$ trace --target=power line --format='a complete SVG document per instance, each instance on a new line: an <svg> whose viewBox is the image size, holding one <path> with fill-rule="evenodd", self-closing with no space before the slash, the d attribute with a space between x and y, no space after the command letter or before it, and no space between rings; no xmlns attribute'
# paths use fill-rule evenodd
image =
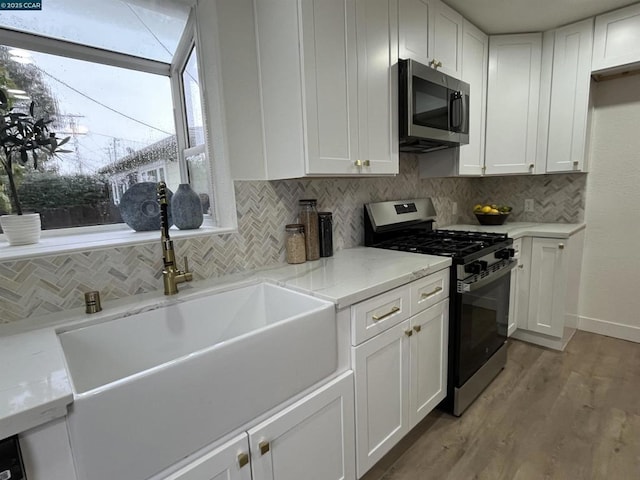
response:
<svg viewBox="0 0 640 480"><path fill-rule="evenodd" d="M173 134L137 119L115 109L97 100L75 88L45 71L36 65L34 65L39 71L73 91L93 102L109 110L130 120L145 126L152 129L168 135L173 135Z"/></svg>

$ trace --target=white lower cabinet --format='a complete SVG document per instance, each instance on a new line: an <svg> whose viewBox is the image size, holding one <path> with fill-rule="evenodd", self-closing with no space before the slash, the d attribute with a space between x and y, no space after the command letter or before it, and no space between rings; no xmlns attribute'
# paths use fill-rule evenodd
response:
<svg viewBox="0 0 640 480"><path fill-rule="evenodd" d="M247 435L244 433L209 452L188 465L165 478L167 480L251 480L251 471L249 465L249 447Z"/></svg>
<svg viewBox="0 0 640 480"><path fill-rule="evenodd" d="M232 439L195 458L171 473L154 477L154 479L175 480L355 480L354 410L353 371L348 371L263 422Z"/></svg>
<svg viewBox="0 0 640 480"><path fill-rule="evenodd" d="M311 394L302 400L249 431L252 476L253 480L347 480L355 478L353 374L349 372Z"/></svg>
<svg viewBox="0 0 640 480"><path fill-rule="evenodd" d="M517 328L512 337L562 351L577 328L577 315L579 284L584 236L584 229L566 238L523 237L517 267L512 275L510 315L510 324L515 322Z"/></svg>
<svg viewBox="0 0 640 480"><path fill-rule="evenodd" d="M446 396L448 324L449 299L444 299L359 345L353 347L352 352L355 376L357 473L360 478Z"/></svg>
<svg viewBox="0 0 640 480"><path fill-rule="evenodd" d="M443 400L446 395L447 379L447 367L446 363L448 342L448 299L416 315L411 318L411 327L414 333L410 338L410 366L409 370L411 375L410 388L409 423L410 429L419 422Z"/></svg>
<svg viewBox="0 0 640 480"><path fill-rule="evenodd" d="M534 238L532 242L530 274L530 297L527 327L528 330L556 337L562 337L564 323L564 295L566 287L567 269L565 250L565 243L562 239L546 238Z"/></svg>

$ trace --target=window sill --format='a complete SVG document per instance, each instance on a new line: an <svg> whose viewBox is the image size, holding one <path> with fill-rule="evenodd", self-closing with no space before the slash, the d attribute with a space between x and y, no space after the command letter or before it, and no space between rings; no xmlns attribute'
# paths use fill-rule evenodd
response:
<svg viewBox="0 0 640 480"><path fill-rule="evenodd" d="M0 234L0 261L32 259L38 257L91 250L133 245L146 244L156 242L160 243L160 231L135 232L124 224L90 227L85 227L43 231L40 242L32 245L10 246L6 240L4 235ZM198 229L192 230L180 230L175 227L170 228L171 240L236 232L237 229L209 226L205 224Z"/></svg>

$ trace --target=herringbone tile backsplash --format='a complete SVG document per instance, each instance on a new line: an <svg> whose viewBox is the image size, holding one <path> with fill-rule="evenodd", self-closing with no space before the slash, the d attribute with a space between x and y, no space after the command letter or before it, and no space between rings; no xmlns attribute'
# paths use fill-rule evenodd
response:
<svg viewBox="0 0 640 480"><path fill-rule="evenodd" d="M582 221L584 206L584 176L562 175L539 177L508 177L485 179L454 178L440 179L419 179L416 157L403 154L400 173L397 177L302 179L275 181L235 181L238 221L238 233L188 239L175 242L179 256L188 255L195 279L203 279L284 262L284 225L295 221L299 198L317 198L319 210L334 212L334 248L338 250L363 244L363 206L366 202L425 197L431 197L437 210L437 226L474 221L469 213L473 203L486 200L516 205L523 198L534 198L541 205L535 216L526 217L515 207L513 218L534 221ZM84 291L99 290L104 301L162 289L160 241L152 244L96 250L24 260L0 262L0 323L10 323L29 318L36 324L45 324L47 314L82 306ZM452 202L457 202L460 216L454 217L451 213Z"/></svg>

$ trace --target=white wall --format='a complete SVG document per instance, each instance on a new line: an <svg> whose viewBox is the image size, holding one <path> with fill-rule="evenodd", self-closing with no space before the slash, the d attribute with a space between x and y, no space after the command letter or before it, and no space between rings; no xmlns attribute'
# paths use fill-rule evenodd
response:
<svg viewBox="0 0 640 480"><path fill-rule="evenodd" d="M591 148L590 171L587 178L585 220L587 224L580 293L580 329L640 342L640 253L638 249L640 237L640 75L632 75L628 77L602 81L592 86L594 95L594 113L591 134Z"/></svg>

